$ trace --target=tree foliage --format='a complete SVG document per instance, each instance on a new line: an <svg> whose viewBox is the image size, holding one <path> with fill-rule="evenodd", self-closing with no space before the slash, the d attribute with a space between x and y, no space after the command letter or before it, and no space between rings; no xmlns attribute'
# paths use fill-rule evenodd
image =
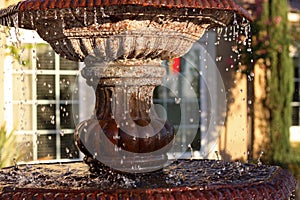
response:
<svg viewBox="0 0 300 200"><path fill-rule="evenodd" d="M292 60L289 53L290 42L288 24L288 16L289 6L287 0L257 0L257 18L253 25L255 30L254 33L254 59L262 58L267 69L266 77L268 85L266 89L267 95L266 104L266 109L268 109L270 114L269 123L269 135L265 136L269 139L268 149L267 154L269 162L284 163L288 161L290 148L289 135L289 129L291 125L292 111L291 104L293 95L294 85L293 81L294 77L294 72Z"/></svg>
<svg viewBox="0 0 300 200"><path fill-rule="evenodd" d="M13 132L7 133L5 124L1 124L3 125L0 125L0 168L3 167L5 167L13 165L18 160L20 156L19 152L17 152L15 141L15 136Z"/></svg>

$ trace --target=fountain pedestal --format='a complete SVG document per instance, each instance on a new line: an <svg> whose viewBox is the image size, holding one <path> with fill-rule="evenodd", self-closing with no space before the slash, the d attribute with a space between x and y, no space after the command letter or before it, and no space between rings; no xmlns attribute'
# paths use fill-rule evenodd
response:
<svg viewBox="0 0 300 200"><path fill-rule="evenodd" d="M84 161L89 165L91 171L96 172L105 165L121 171L132 172L141 172L154 171L163 167L167 160L167 152L173 143L174 135L173 127L164 119L157 115L157 110L161 107L154 107L152 100L152 94L155 87L161 84L165 70L160 65L159 61L154 61L144 62L137 60L124 62L120 61L111 63L99 62L94 60L86 63L87 67L82 72L83 77L86 78L88 84L94 88L96 97L96 104L93 118L82 122L78 126L75 132L75 138L77 145L85 155Z"/></svg>

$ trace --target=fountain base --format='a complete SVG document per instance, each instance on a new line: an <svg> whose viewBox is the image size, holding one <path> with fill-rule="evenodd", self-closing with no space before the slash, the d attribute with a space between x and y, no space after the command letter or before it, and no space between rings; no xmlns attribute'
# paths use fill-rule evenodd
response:
<svg viewBox="0 0 300 200"><path fill-rule="evenodd" d="M162 155L147 156L143 156L129 157L126 159L119 161L121 160L115 160L108 156L109 157L101 157L101 162L94 158L90 156L86 156L84 157L84 161L89 167L89 171L93 173L102 173L103 169L112 170L109 166L114 166L113 170L114 169L115 169L121 173L135 173L140 172L138 173L157 171L155 170L159 170L165 165L166 165L168 159L166 154L160 154ZM114 167L117 166L119 167Z"/></svg>
<svg viewBox="0 0 300 200"><path fill-rule="evenodd" d="M230 162L207 160L179 160L160 171L143 174L120 174L114 171L110 171L105 168L97 175L87 172L88 166L82 163L43 164L29 165L25 165L3 169L0 170L0 199L162 199L160 198L169 199L271 199L284 200L290 198L296 186L296 182L293 176L287 171L275 166L244 164L237 162Z"/></svg>

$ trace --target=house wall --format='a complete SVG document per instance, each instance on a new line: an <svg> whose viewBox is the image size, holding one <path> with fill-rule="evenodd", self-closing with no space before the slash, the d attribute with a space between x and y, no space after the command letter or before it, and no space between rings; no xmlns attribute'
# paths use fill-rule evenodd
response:
<svg viewBox="0 0 300 200"><path fill-rule="evenodd" d="M224 131L220 138L220 147L222 158L229 161L232 160L247 160L248 150L247 148L248 144L249 132L249 128L250 124L248 124L247 116L247 82L246 75L241 73L235 73L234 78L235 86L231 88L231 97L229 97L228 102L227 118L225 128L224 126Z"/></svg>
<svg viewBox="0 0 300 200"><path fill-rule="evenodd" d="M266 137L269 133L270 129L269 128L269 123L270 115L269 111L265 107L265 103L267 96L265 89L266 87L267 89L267 82L266 75L267 71L265 66L263 60L259 60L255 66L254 69L255 76L254 85L255 90L254 95L255 98L254 101L255 102L254 107L255 112L254 113L254 129L253 148L253 155L256 159L263 152L267 152L267 149L264 149L265 147L264 143L268 143L267 138L269 138L270 137Z"/></svg>
<svg viewBox="0 0 300 200"><path fill-rule="evenodd" d="M6 52L5 45L5 40L6 36L4 32L5 27L1 26L0 27L0 67L0 125L5 122L4 109L5 109L4 104L4 70L5 52ZM17 2L19 1L17 0L0 0L0 9L8 6Z"/></svg>
<svg viewBox="0 0 300 200"><path fill-rule="evenodd" d="M220 154L223 160L229 161L234 160L247 160L248 147L249 137L250 132L249 131L251 125L249 124L248 119L248 104L247 93L248 86L247 79L247 75L236 69L237 62L233 63L235 53L231 51L233 43L229 42L222 39L217 49L217 55L221 55L222 59L218 64L219 69L223 79L226 91L227 97L227 112L225 125L219 137L219 148Z"/></svg>
<svg viewBox="0 0 300 200"><path fill-rule="evenodd" d="M1 26L0 28L0 43L1 41L0 50L0 98L0 126L4 121L4 89L4 61L4 55L5 49L4 49L2 44L4 39L4 35L1 30L2 28Z"/></svg>
<svg viewBox="0 0 300 200"><path fill-rule="evenodd" d="M5 50L3 44L5 37L2 30L3 30L3 27L0 26L0 44L1 42L0 49L0 124L1 126L3 122L4 123L4 88L4 68L4 54ZM0 8L6 7L5 6L5 2L4 0L0 0Z"/></svg>

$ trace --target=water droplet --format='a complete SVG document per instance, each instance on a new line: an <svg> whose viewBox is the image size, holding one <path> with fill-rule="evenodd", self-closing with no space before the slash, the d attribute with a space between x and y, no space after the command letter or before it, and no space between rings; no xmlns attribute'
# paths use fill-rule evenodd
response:
<svg viewBox="0 0 300 200"><path fill-rule="evenodd" d="M120 136L119 135L115 135L114 134L113 139L118 140L120 139Z"/></svg>
<svg viewBox="0 0 300 200"><path fill-rule="evenodd" d="M98 155L96 151L93 156L94 158L94 160L97 156Z"/></svg>
<svg viewBox="0 0 300 200"><path fill-rule="evenodd" d="M216 157L217 155L217 160L220 160L220 157L218 151L215 151Z"/></svg>
<svg viewBox="0 0 300 200"><path fill-rule="evenodd" d="M119 149L117 145L114 145L114 151L117 152L119 151Z"/></svg>
<svg viewBox="0 0 300 200"><path fill-rule="evenodd" d="M62 129L60 132L61 137L62 136L64 136L64 131Z"/></svg>
<svg viewBox="0 0 300 200"><path fill-rule="evenodd" d="M220 62L222 60L222 56L217 56L216 59L217 62Z"/></svg>
<svg viewBox="0 0 300 200"><path fill-rule="evenodd" d="M257 165L260 166L262 165L261 158L263 156L264 152L262 150L257 161Z"/></svg>
<svg viewBox="0 0 300 200"><path fill-rule="evenodd" d="M180 104L181 102L181 98L177 97L175 97L175 102L176 104Z"/></svg>

